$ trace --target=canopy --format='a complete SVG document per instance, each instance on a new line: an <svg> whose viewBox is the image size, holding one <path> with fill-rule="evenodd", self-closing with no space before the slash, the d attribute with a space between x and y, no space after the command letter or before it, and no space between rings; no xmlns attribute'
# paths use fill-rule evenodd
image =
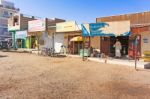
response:
<svg viewBox="0 0 150 99"><path fill-rule="evenodd" d="M79 36L75 37L74 37L69 41L76 42L82 42L83 41L83 37Z"/></svg>

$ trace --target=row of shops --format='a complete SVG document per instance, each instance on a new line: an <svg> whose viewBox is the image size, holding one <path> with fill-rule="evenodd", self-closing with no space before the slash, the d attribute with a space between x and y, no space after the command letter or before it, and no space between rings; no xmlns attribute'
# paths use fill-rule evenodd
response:
<svg viewBox="0 0 150 99"><path fill-rule="evenodd" d="M89 56L95 56L95 57L99 56L103 54L107 55L111 57L115 57L115 48L114 46L117 40L121 43L121 47L120 52L122 57L129 57L134 58L136 54L136 56L141 57L143 56L145 51L150 51L150 22L146 21L148 14L150 19L150 12L143 12L145 13L141 13L126 15L116 16L104 18L97 18L95 23L90 23L79 25L74 21L72 21L66 22L65 20L54 18L56 19L36 19L33 17L24 19L27 21L27 24L24 20L22 25L21 21L21 17L23 16L19 16L17 20L15 15L13 19L12 17L10 22L15 23L12 25L10 25L9 31L11 31L13 35L13 42L14 48L40 49L44 47L51 48L55 49L55 53L60 53L63 46L68 54L78 54L82 55L83 49L85 49L86 55ZM144 16L140 17L143 21L139 21L138 16L142 15L141 14ZM136 15L137 20L136 21L133 17ZM18 26L20 28L15 28ZM27 28L23 28L21 27L26 27ZM120 17L118 18L115 17Z"/></svg>

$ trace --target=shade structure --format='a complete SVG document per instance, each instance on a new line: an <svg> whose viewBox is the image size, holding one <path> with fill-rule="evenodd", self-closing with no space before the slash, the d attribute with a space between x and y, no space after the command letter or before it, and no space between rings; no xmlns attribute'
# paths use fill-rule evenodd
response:
<svg viewBox="0 0 150 99"><path fill-rule="evenodd" d="M88 37L91 36L129 36L131 34L130 30L131 32L130 27L131 29L130 22L131 21L114 21L112 22L108 22L92 23L83 24L81 25L82 27L82 36Z"/></svg>
<svg viewBox="0 0 150 99"><path fill-rule="evenodd" d="M83 41L83 37L81 36L76 36L78 37L74 37L69 41L74 42L82 42Z"/></svg>

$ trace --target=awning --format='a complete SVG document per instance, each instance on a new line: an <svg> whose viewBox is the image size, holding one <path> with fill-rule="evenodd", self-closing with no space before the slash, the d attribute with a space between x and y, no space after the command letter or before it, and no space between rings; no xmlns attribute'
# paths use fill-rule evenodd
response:
<svg viewBox="0 0 150 99"><path fill-rule="evenodd" d="M79 36L75 37L74 37L69 41L74 42L82 42L83 41L83 37Z"/></svg>
<svg viewBox="0 0 150 99"><path fill-rule="evenodd" d="M28 32L28 35L33 36L40 36L44 33L42 32Z"/></svg>
<svg viewBox="0 0 150 99"><path fill-rule="evenodd" d="M96 23L82 24L82 36L129 36L131 34L130 29L130 21L117 21L115 22L104 22Z"/></svg>

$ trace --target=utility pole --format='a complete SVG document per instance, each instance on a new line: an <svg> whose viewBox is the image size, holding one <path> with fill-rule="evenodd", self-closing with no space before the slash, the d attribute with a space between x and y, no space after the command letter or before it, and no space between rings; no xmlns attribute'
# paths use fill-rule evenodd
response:
<svg viewBox="0 0 150 99"><path fill-rule="evenodd" d="M56 33L52 33L52 45L53 49L52 52L54 56L55 50L55 38L54 34Z"/></svg>

